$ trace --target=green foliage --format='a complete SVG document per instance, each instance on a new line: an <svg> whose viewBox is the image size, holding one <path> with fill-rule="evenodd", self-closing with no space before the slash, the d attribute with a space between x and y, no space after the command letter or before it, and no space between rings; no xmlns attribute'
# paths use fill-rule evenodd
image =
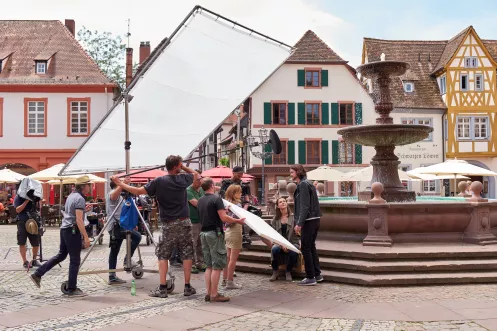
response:
<svg viewBox="0 0 497 331"><path fill-rule="evenodd" d="M224 157L219 160L219 164L223 166L229 167L229 158L225 157Z"/></svg>

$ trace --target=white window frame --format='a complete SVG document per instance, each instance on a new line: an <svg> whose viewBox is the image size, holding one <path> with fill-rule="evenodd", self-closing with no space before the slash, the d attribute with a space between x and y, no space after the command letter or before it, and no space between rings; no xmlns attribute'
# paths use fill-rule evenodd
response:
<svg viewBox="0 0 497 331"><path fill-rule="evenodd" d="M471 126L473 130L473 134L472 135L474 140L488 140L489 138L489 117L487 116L474 116L476 117L472 117L472 124ZM478 131L475 126L480 125L480 134L481 132L481 128L482 124L484 124L486 129L485 130L485 136L483 137L477 137L477 131ZM479 121L484 120L484 123Z"/></svg>
<svg viewBox="0 0 497 331"><path fill-rule="evenodd" d="M38 61L37 63L36 61L36 74L46 74L47 68L47 62L42 61Z"/></svg>
<svg viewBox="0 0 497 331"><path fill-rule="evenodd" d="M463 91L468 91L469 89L469 78L468 74L460 74L460 90ZM463 77L467 78L466 79L466 88L463 89L462 84L463 86Z"/></svg>
<svg viewBox="0 0 497 331"><path fill-rule="evenodd" d="M31 136L38 136L38 135L42 136L46 134L45 130L46 116L45 108L46 110L46 105L44 101L28 101L27 118L27 134ZM34 124L34 129L30 128L30 124ZM29 123L32 118L34 121L33 123ZM40 120L42 125L40 129L39 124Z"/></svg>
<svg viewBox="0 0 497 331"><path fill-rule="evenodd" d="M455 135L458 141L459 140L471 140L471 117L467 116L458 116L456 120L456 125L455 130L456 128L456 133ZM465 125L467 124L469 126L467 132L469 136L465 136L461 137L459 134L459 125ZM467 122L459 123L459 120L468 120ZM466 132L466 131L463 127L463 133Z"/></svg>
<svg viewBox="0 0 497 331"><path fill-rule="evenodd" d="M410 93L414 92L414 83L412 82L405 82L403 83L404 87L404 91L407 93ZM408 86L410 86L410 91L408 87Z"/></svg>
<svg viewBox="0 0 497 331"><path fill-rule="evenodd" d="M478 66L478 58L474 56L468 56L470 57L465 57L464 66L466 68L477 68Z"/></svg>
<svg viewBox="0 0 497 331"><path fill-rule="evenodd" d="M81 100L82 101L71 101L70 104L70 135L88 135L89 133L89 103L90 102ZM82 115L82 114L86 114L86 131L84 132L81 131L81 125L83 120L81 119ZM73 126L73 116L76 115L77 117L77 130L75 133ZM86 110L81 110L83 102L85 105L86 103ZM77 107L77 110L73 109Z"/></svg>
<svg viewBox="0 0 497 331"><path fill-rule="evenodd" d="M483 74L475 74L475 80L474 84L475 88L475 91L483 91L484 89L484 83ZM480 85L479 88L477 83L478 81L478 76L480 79Z"/></svg>
<svg viewBox="0 0 497 331"><path fill-rule="evenodd" d="M440 193L440 188L441 190L440 184L440 180L426 180L428 181L423 180L421 184L421 189L423 193L433 193L437 194ZM434 191L429 190L425 190L425 183L427 183L428 187L434 186ZM434 164L421 164L420 167L425 167L433 165Z"/></svg>
<svg viewBox="0 0 497 331"><path fill-rule="evenodd" d="M339 144L339 164L355 164L355 144L351 143L348 143L344 141L340 141ZM342 156L344 154L350 157L344 161ZM350 148L350 153L347 153L348 149L349 146Z"/></svg>
<svg viewBox="0 0 497 331"><path fill-rule="evenodd" d="M470 140L489 140L491 134L489 125L490 121L488 116L458 116L456 121L456 136L457 140L465 141ZM462 119L469 120L469 137L459 137L459 120ZM485 124L486 128L486 135L483 137L476 137L476 125ZM484 118L485 122L483 123L477 123Z"/></svg>
<svg viewBox="0 0 497 331"><path fill-rule="evenodd" d="M440 90L440 94L442 95L446 94L446 75L444 75L440 77L440 84L439 88Z"/></svg>
<svg viewBox="0 0 497 331"><path fill-rule="evenodd" d="M431 127L433 127L433 118L401 118L401 124L405 124L422 125L427 125ZM424 142L429 142L433 141L433 133L432 131L426 139L422 140ZM424 123L428 120L429 124Z"/></svg>

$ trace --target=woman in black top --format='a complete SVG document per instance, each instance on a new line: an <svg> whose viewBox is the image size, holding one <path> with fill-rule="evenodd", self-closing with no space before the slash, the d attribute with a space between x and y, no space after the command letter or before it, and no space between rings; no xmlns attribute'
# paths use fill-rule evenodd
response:
<svg viewBox="0 0 497 331"><path fill-rule="evenodd" d="M275 215L270 225L286 239L296 247L299 248L299 238L294 231L294 218L292 214L285 198L279 198L277 201L277 207ZM291 271L297 262L298 254L274 243L271 251L272 259L271 266L272 264L273 274L269 281L276 281L279 274L278 269L281 259L286 265L286 281L292 281ZM280 256L284 256L283 260Z"/></svg>

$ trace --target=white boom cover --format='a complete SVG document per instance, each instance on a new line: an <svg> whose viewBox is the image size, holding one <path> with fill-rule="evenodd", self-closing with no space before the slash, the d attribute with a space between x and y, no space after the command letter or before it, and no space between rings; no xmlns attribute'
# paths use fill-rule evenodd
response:
<svg viewBox="0 0 497 331"><path fill-rule="evenodd" d="M246 210L227 201L223 199L224 205L229 206L231 211L240 218L245 218L245 223L260 236L278 244L279 245L300 254L299 250L279 233L275 230L262 219Z"/></svg>
<svg viewBox="0 0 497 331"><path fill-rule="evenodd" d="M155 60L151 60L151 65L132 87L129 93L133 98L129 103L129 121L131 148L130 168L134 169L163 165L167 156L173 154L185 157L197 147L207 136L287 59L292 51L291 47L279 44L221 18L199 9L173 37L171 42ZM124 101L113 107L108 115L87 139L61 172L62 175L121 170L125 168L125 124Z"/></svg>

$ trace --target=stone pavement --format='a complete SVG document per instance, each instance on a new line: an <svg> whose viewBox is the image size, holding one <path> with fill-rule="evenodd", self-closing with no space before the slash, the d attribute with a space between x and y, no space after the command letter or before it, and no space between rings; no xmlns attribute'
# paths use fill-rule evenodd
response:
<svg viewBox="0 0 497 331"><path fill-rule="evenodd" d="M62 268L56 267L43 278L41 291L33 285L20 265L16 247L4 258L8 248L16 245L15 226L0 226L0 330L148 330L368 330L410 330L497 330L497 284L442 286L369 288L340 284L324 283L314 287L301 287L281 281L273 283L267 281L267 276L240 273L235 280L244 287L239 290L224 291L233 298L229 303L204 303L203 274L193 275L191 284L197 288L198 295L186 298L182 294L182 268L172 268L176 278L176 291L165 300L147 297L147 291L157 285L159 275L147 273L137 282L137 296L131 296L129 288L132 276L123 272L119 276L129 281L124 286L107 286L107 274L79 276L79 286L90 295L84 298L65 298L60 291L60 285L67 277L67 260L62 264ZM82 269L89 270L102 269L106 267L108 251L108 236L103 246L97 246ZM59 234L57 229L50 229L43 238L45 259L57 252ZM146 268L157 268L152 246L140 246ZM119 258L124 257L124 246Z"/></svg>

